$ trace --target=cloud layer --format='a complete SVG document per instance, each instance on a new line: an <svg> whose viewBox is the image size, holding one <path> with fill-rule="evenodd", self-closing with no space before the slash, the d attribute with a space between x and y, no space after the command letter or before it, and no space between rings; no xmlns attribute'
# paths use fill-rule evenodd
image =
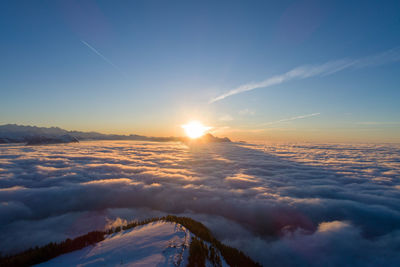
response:
<svg viewBox="0 0 400 267"><path fill-rule="evenodd" d="M393 145L326 145L304 144L300 145L216 144L188 147L179 143L161 143L111 141L107 142L83 142L79 144L29 147L18 145L2 145L0 151L0 250L6 253L84 233L120 221L172 213L191 216L207 224L219 238L245 251L257 260L267 265L287 266L298 265L321 265L325 266L383 264L387 266L400 260L400 147Z"/></svg>

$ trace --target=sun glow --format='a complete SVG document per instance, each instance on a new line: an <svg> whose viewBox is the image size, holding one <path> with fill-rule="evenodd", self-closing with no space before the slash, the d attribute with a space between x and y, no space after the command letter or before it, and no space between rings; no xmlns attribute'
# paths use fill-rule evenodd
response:
<svg viewBox="0 0 400 267"><path fill-rule="evenodd" d="M193 121L181 126L184 130L187 136L190 138L194 139L200 137L206 133L211 127L204 126L201 122L197 121Z"/></svg>

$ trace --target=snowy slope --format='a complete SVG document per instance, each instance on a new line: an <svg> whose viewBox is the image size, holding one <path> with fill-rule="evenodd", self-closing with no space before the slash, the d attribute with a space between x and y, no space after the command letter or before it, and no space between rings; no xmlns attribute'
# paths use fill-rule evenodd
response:
<svg viewBox="0 0 400 267"><path fill-rule="evenodd" d="M65 254L36 266L114 266L118 265L129 266L186 266L187 262L191 233L182 226L178 224L159 221L109 235L102 241L93 246L87 247L81 250Z"/></svg>

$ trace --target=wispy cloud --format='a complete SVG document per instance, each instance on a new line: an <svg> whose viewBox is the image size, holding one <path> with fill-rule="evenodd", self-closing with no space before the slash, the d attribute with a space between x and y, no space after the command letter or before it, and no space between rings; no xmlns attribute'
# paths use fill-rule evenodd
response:
<svg viewBox="0 0 400 267"><path fill-rule="evenodd" d="M103 55L96 49L85 41L83 40L81 40L81 42L96 54L102 58L102 59L113 67L120 72L125 75L126 75L125 72L124 72L117 66L113 63L107 58Z"/></svg>
<svg viewBox="0 0 400 267"><path fill-rule="evenodd" d="M254 110L246 109L248 108L241 110L238 112L240 116L241 115L254 115L255 113L255 111Z"/></svg>
<svg viewBox="0 0 400 267"><path fill-rule="evenodd" d="M357 122L358 125L367 125L372 126L389 125L400 125L400 122L396 122L394 121L390 122L386 122L370 121L366 121L364 122Z"/></svg>
<svg viewBox="0 0 400 267"><path fill-rule="evenodd" d="M309 118L312 117L318 116L322 113L313 113L311 114L301 115L288 118L281 119L276 121L268 122L260 124L252 128L232 128L228 126L218 127L214 128L212 132L213 133L217 134L218 133L225 133L223 134L235 132L258 133L261 132L268 130L288 130L288 128L277 127L273 126L271 127L267 127L265 126L275 125L280 123L292 121L296 120Z"/></svg>
<svg viewBox="0 0 400 267"><path fill-rule="evenodd" d="M291 121L295 120L308 118L318 116L322 113L311 113L313 114L309 114L297 116L283 119L271 122L264 123L261 125L267 126L265 125L270 125L279 123Z"/></svg>
<svg viewBox="0 0 400 267"><path fill-rule="evenodd" d="M337 72L352 68L353 69L357 69L367 67L374 66L400 61L400 48L395 48L384 52L363 58L355 59L343 59L327 62L323 64L311 65L304 65L293 69L283 74L273 76L260 82L254 82L245 84L231 90L216 97L211 99L208 103L213 103L221 100L233 95L260 88L264 88L283 83L295 79L299 80L317 76L325 76L333 74Z"/></svg>
<svg viewBox="0 0 400 267"><path fill-rule="evenodd" d="M231 121L235 119L231 116L232 115L227 114L224 115L219 118L220 121Z"/></svg>

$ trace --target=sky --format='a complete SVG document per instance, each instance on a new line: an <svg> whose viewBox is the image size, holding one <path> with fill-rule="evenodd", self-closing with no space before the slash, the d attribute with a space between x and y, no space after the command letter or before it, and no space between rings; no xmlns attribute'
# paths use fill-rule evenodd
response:
<svg viewBox="0 0 400 267"><path fill-rule="evenodd" d="M396 1L228 1L2 1L0 11L0 124L12 123L41 126L56 126L70 130L94 131L125 134L135 133L156 136L183 135L181 125L191 120L198 120L211 127L214 134L244 140L384 142L400 142L400 89L400 3Z"/></svg>

